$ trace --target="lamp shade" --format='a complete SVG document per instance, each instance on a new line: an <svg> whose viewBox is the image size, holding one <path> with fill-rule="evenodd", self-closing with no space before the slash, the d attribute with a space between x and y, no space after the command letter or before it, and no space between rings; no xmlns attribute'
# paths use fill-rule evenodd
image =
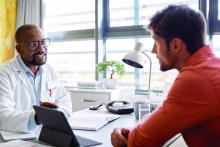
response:
<svg viewBox="0 0 220 147"><path fill-rule="evenodd" d="M138 42L137 42L135 46L134 51L131 52L124 56L125 57L121 60L124 62L129 65L133 67L139 68L143 68L144 62L142 55L142 50L143 46L142 43Z"/></svg>

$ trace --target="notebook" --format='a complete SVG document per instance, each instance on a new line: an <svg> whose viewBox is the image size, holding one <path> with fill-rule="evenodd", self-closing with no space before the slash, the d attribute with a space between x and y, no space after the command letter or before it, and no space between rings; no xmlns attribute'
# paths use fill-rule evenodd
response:
<svg viewBox="0 0 220 147"><path fill-rule="evenodd" d="M85 130L96 131L106 125L110 122L119 118L121 116L119 115L114 114L110 114L94 113L92 114L77 112L73 113L72 113L68 119L68 121L72 129L81 130Z"/></svg>
<svg viewBox="0 0 220 147"><path fill-rule="evenodd" d="M43 125L39 138L39 140L41 140L53 145L58 146L76 146L74 147L83 146L93 146L102 144L103 143L94 140L79 136L75 135L68 122L63 112L52 109L47 108L38 106L33 106L36 113Z"/></svg>

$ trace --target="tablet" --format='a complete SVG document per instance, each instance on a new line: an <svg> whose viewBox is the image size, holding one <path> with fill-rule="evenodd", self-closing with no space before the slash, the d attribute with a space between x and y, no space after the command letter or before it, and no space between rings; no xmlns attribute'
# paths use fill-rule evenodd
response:
<svg viewBox="0 0 220 147"><path fill-rule="evenodd" d="M85 146L83 147L89 146L93 146L102 144L103 143L94 140L79 136L75 135L68 122L63 112L56 110L44 107L34 105L33 107L39 119L43 126L39 137L39 140L41 140L53 145L57 146L61 146L65 147L70 146Z"/></svg>

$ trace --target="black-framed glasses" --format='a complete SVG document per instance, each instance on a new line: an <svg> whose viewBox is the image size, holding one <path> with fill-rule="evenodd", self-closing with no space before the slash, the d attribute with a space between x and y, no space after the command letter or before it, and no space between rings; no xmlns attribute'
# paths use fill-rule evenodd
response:
<svg viewBox="0 0 220 147"><path fill-rule="evenodd" d="M26 45L27 48L31 50L35 50L40 46L38 45L42 45L44 47L48 47L50 44L50 38L46 38L41 40L36 41L38 40L34 41L31 41L27 43L17 43L20 45Z"/></svg>

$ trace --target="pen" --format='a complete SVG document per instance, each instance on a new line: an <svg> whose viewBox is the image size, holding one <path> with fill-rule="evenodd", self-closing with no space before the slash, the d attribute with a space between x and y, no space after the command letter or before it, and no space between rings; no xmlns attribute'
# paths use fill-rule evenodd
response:
<svg viewBox="0 0 220 147"><path fill-rule="evenodd" d="M52 89L49 89L49 95L51 98L52 94Z"/></svg>

